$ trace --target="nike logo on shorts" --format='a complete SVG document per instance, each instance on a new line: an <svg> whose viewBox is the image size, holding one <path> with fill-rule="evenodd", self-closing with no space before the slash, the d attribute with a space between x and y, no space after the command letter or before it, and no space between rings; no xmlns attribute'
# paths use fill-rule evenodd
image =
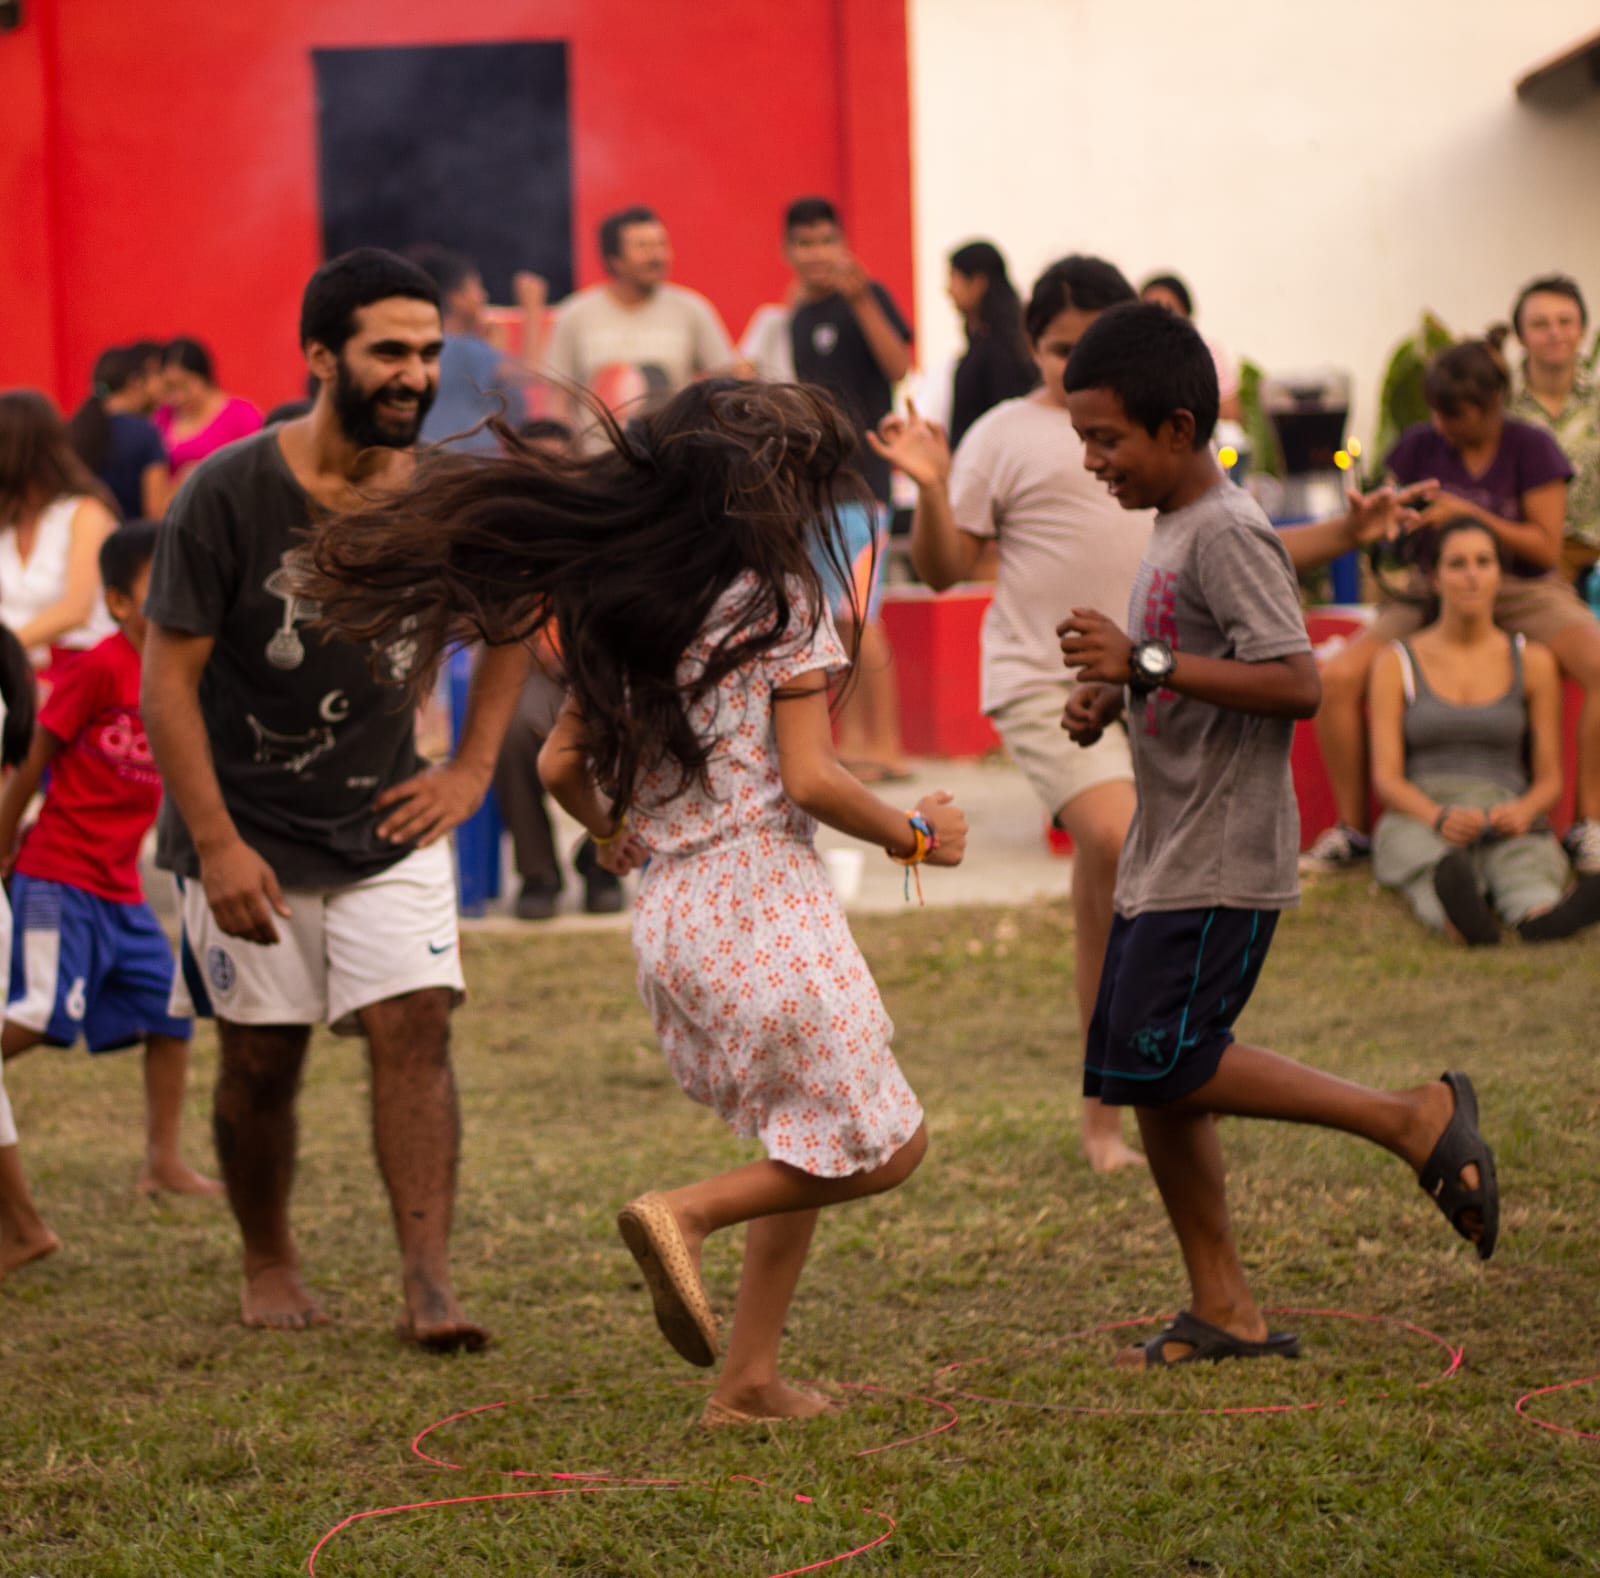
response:
<svg viewBox="0 0 1600 1578"><path fill-rule="evenodd" d="M454 945L448 942L442 945L428 944L429 952L434 955L442 955L450 952Z"/></svg>

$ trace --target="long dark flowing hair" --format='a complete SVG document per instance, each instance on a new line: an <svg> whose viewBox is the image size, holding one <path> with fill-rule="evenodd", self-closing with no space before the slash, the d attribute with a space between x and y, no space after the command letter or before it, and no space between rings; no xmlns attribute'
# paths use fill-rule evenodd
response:
<svg viewBox="0 0 1600 1578"><path fill-rule="evenodd" d="M66 427L51 400L34 389L15 389L0 392L0 528L16 523L30 504L47 502L64 495L88 495L109 503L109 492L76 454L69 441Z"/></svg>
<svg viewBox="0 0 1600 1578"><path fill-rule="evenodd" d="M976 323L970 331L989 337L1005 348L1023 368L1034 369L1028 337L1025 330L1023 307L1009 274L1004 257L995 245L987 241L977 240L961 245L948 256L949 267L968 278L983 278L986 286L976 305Z"/></svg>
<svg viewBox="0 0 1600 1578"><path fill-rule="evenodd" d="M698 738L689 711L730 672L773 649L820 623L828 596L811 551L816 543L841 586L851 584L836 510L847 502L869 503L870 495L851 463L857 445L853 427L824 392L808 387L714 379L694 384L624 429L598 409L611 444L594 456L555 455L522 442L504 423L492 423L507 453L490 457L440 449L424 451L403 490L315 526L296 571L301 591L320 605L322 623L349 638L374 643L375 663L401 642L414 650L410 687L424 694L450 648L478 638L495 646L552 634L585 723L584 747L601 786L625 811L642 773L667 762L677 765L681 789L705 773L715 741ZM679 663L719 597L746 572L751 586L699 673L681 682Z"/></svg>

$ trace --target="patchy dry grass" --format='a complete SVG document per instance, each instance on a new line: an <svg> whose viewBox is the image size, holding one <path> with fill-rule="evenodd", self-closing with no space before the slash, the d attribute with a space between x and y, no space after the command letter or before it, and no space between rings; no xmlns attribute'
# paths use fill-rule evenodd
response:
<svg viewBox="0 0 1600 1578"><path fill-rule="evenodd" d="M923 911L859 924L898 1030L897 1049L930 1114L931 1157L906 1190L826 1217L790 1326L793 1372L881 1386L838 1417L761 1438L697 1437L695 1380L660 1344L611 1220L619 1201L749 1155L671 1084L635 996L625 938L591 933L473 939L467 959L474 998L457 1023L466 1155L456 1237L458 1281L499 1341L483 1358L427 1359L397 1346L393 1239L368 1151L364 1068L351 1044L320 1042L306 1092L298 1217L310 1273L338 1324L301 1337L246 1333L235 1324L235 1237L221 1206L136 1199L137 1064L36 1054L10 1078L36 1194L68 1248L0 1288L0 1568L6 1575L277 1575L300 1571L320 1534L356 1511L455 1496L555 1487L505 1470L598 1472L694 1482L426 1510L353 1525L326 1547L319 1574L767 1574L797 1569L875 1538L892 1515L896 1536L846 1569L927 1574L1585 1574L1600 1565L1600 1444L1532 1429L1511 1410L1520 1393L1599 1370L1600 948L1576 944L1469 956L1430 941L1355 880L1326 883L1285 924L1241 1033L1360 1080L1406 1084L1456 1066L1474 1073L1507 1194L1501 1252L1482 1268L1391 1158L1339 1136L1240 1121L1225 1128L1237 1222L1260 1293L1269 1304L1391 1318L1299 1317L1305 1361L1134 1378L1106 1371L1114 1336L1085 1329L1172 1308L1181 1273L1147 1177L1092 1178L1072 1145L1077 1113L1066 915L1059 911ZM880 1455L852 1455L941 1422L927 1402L944 1366L973 1359L944 1382L1012 1404L961 1399L956 1429ZM1545 1417L1600 1433L1600 1385L1542 1399ZM707 1283L725 1308L736 1278L737 1234L711 1247ZM464 1471L429 1467L407 1449L417 1430L449 1413L502 1401L436 1432L427 1448ZM201 1154L210 1039L202 1034L189 1129ZM1466 1348L1461 1372L1431 1388L1447 1356L1405 1321ZM1314 1402L1324 1406L1233 1417L1205 1410Z"/></svg>

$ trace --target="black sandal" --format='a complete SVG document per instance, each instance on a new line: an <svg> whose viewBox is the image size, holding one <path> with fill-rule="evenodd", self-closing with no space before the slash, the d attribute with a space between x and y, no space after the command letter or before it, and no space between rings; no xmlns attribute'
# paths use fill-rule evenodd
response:
<svg viewBox="0 0 1600 1578"><path fill-rule="evenodd" d="M1247 1340L1201 1319L1185 1309L1179 1312L1169 1325L1142 1346L1147 1369L1199 1362L1219 1362L1229 1358L1249 1359L1275 1356L1291 1360L1301 1355L1298 1334L1288 1332L1270 1333L1264 1341ZM1175 1359L1167 1359L1164 1350L1168 1342L1192 1344L1192 1352Z"/></svg>
<svg viewBox="0 0 1600 1578"><path fill-rule="evenodd" d="M1474 1243L1480 1260L1490 1259L1496 1245L1499 1222L1499 1192L1493 1153L1477 1129L1478 1111L1473 1085L1465 1073L1447 1072L1440 1077L1451 1088L1456 1100L1455 1111L1418 1175L1421 1188L1430 1195L1458 1234ZM1471 1164L1478 1168L1478 1187L1469 1189L1461 1181L1462 1170ZM1482 1228L1476 1239L1463 1221L1465 1212L1476 1209Z"/></svg>

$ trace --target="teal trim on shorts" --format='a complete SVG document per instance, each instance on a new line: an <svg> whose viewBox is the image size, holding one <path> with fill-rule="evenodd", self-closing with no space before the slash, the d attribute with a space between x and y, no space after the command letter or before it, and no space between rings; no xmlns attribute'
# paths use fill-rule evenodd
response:
<svg viewBox="0 0 1600 1578"><path fill-rule="evenodd" d="M1184 1038L1187 1021L1198 991L1200 973L1206 942L1217 912L1215 906L1207 912L1196 953L1190 991L1179 1024L1177 1042L1170 1060L1164 1068L1150 1073L1133 1073L1085 1064L1085 1068L1101 1077L1131 1082L1162 1080L1169 1077L1177 1065L1184 1050L1199 1044L1196 1038ZM1252 945L1259 919L1257 914L1252 923Z"/></svg>

